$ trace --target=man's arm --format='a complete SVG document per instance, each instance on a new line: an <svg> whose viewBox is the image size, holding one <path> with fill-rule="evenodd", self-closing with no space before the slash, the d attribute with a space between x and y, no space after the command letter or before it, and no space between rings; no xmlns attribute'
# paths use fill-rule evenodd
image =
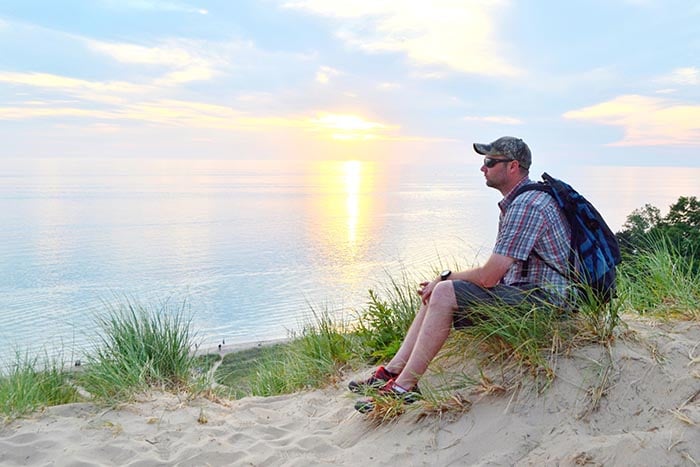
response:
<svg viewBox="0 0 700 467"><path fill-rule="evenodd" d="M501 280L515 260L510 257L493 253L484 265L473 269L453 273L449 278L455 280L463 280L471 282L482 287L489 288L495 286Z"/></svg>
<svg viewBox="0 0 700 467"><path fill-rule="evenodd" d="M451 273L449 280L463 280L471 282L482 287L489 288L495 286L506 273L515 260L510 257L494 253L492 253L486 263L482 266L468 270ZM425 283L421 284L422 288L419 293L422 297L423 304L427 302L436 284L441 281L439 277L429 283Z"/></svg>

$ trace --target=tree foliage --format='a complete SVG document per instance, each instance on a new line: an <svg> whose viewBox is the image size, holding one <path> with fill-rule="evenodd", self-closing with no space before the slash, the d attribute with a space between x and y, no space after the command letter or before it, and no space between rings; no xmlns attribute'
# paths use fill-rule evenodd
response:
<svg viewBox="0 0 700 467"><path fill-rule="evenodd" d="M681 196L670 208L669 213L662 217L660 211L657 207L647 204L642 208L634 210L627 218L622 230L616 234L624 254L633 254L638 251L646 249L651 243L653 239L663 237L669 241L683 257L691 261L696 271L700 270L700 202L696 196Z"/></svg>

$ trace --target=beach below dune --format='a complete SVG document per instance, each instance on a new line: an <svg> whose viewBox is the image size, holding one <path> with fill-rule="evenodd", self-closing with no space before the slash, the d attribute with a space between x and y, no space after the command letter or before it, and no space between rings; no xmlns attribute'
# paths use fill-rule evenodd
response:
<svg viewBox="0 0 700 467"><path fill-rule="evenodd" d="M420 403L414 404L403 416L378 426L353 410L354 396L345 389L346 381L367 371L349 375L342 382L327 388L274 397L249 397L232 401L192 398L166 393L146 393L136 401L111 410L85 402L51 407L29 417L10 422L0 429L0 465L108 465L392 465L697 465L700 461L700 322L663 322L625 317L625 329L608 350L602 345L583 345L567 355L560 355L555 364L556 379L541 395L526 382L518 389L504 394L468 393L463 395L472 403L465 413L424 414Z"/></svg>

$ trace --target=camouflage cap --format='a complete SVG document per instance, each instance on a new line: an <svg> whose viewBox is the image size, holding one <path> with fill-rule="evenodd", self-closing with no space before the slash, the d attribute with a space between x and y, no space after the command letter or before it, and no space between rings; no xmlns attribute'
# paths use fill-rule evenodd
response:
<svg viewBox="0 0 700 467"><path fill-rule="evenodd" d="M529 148L525 142L521 139L508 136L504 136L496 140L489 144L484 144L474 143L473 146L475 151L480 154L488 156L495 156L499 155L507 157L513 160L517 160L522 168L529 169L531 162L531 153Z"/></svg>

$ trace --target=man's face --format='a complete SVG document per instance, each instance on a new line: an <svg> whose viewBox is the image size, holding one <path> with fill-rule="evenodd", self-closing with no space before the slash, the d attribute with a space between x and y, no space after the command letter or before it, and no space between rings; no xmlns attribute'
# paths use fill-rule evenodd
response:
<svg viewBox="0 0 700 467"><path fill-rule="evenodd" d="M487 186L498 189L506 184L508 179L508 167L514 162L513 160L501 155L485 156L481 169L485 177Z"/></svg>

